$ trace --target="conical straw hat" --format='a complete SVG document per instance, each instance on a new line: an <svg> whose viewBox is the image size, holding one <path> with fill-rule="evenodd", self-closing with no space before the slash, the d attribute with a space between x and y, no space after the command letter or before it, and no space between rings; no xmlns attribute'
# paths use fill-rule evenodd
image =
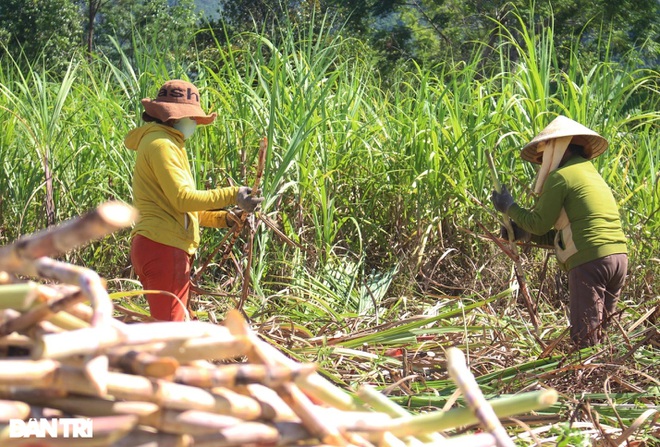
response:
<svg viewBox="0 0 660 447"><path fill-rule="evenodd" d="M556 118L526 145L522 148L521 157L525 160L534 163L540 164L542 159L542 154L537 151L537 146L541 142L560 137L574 136L571 143L583 145L586 159L592 159L600 155L607 149L608 145L607 140L594 131L571 119L561 115Z"/></svg>

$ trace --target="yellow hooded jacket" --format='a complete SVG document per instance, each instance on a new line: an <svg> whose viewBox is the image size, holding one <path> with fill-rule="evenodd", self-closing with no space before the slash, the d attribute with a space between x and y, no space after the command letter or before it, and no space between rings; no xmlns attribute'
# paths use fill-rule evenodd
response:
<svg viewBox="0 0 660 447"><path fill-rule="evenodd" d="M156 123L148 123L129 132L124 141L127 148L138 151L134 169L133 182L133 203L139 212L139 219L130 235L140 234L156 242L181 249L192 255L199 245L199 226L216 227L227 227L226 218L227 211L213 211L236 204L238 187L230 187L207 190L198 190L193 179L187 154L184 147L183 135L177 130L168 126Z"/></svg>

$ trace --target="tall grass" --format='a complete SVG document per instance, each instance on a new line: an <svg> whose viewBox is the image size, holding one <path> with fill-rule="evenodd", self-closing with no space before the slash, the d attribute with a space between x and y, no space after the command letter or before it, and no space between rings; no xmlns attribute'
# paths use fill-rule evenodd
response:
<svg viewBox="0 0 660 447"><path fill-rule="evenodd" d="M491 184L483 153L504 136L495 153L501 174L523 204L533 201L528 193L535 168L518 160L518 149L558 113L568 115L601 132L611 143L609 152L595 161L619 200L627 233L636 238L631 245L634 261L641 267L658 252L657 242L643 236L657 230L658 100L657 73L627 67L624 63L607 60L583 67L577 47L572 51L567 72L557 67L551 27L532 32L520 18L521 34L502 29L496 50L500 57L499 73L484 77L480 50L466 63L433 67L401 66L385 86L360 43L332 34L336 24L321 19L307 29L282 28L276 43L256 34L241 35L236 46L217 39L216 60L200 59L178 65L149 56L150 48L137 37L131 57L124 55L120 66L104 60L74 62L65 76L57 79L37 64L22 70L6 61L0 73L0 109L4 122L2 149L4 166L2 215L5 234L13 238L44 225L45 165L51 170L57 220L62 220L112 196L130 202L130 182L133 154L122 146L125 133L140 122L140 98L152 95L164 80L193 73L204 94L205 105L219 113L219 121L196 135L189 145L193 170L199 184L250 183L258 139L266 134L270 142L263 191L267 199L263 210L279 220L287 235L310 249L299 254L265 230L258 233L258 282L269 279L269 265L275 265L273 273L322 272L337 259L365 265L364 272L402 267L393 283L410 288L406 283L446 256L491 256L492 246L460 231L476 229L475 221L495 224L486 201ZM204 249L220 238L216 233L207 232ZM449 247L468 251L445 255Z"/></svg>
<svg viewBox="0 0 660 447"><path fill-rule="evenodd" d="M272 42L258 33L241 34L233 43L218 37L214 51L202 53L193 61L157 57L159 53L137 38L132 57L125 54L120 66L104 60L73 62L67 76L57 79L35 66L24 72L5 62L0 72L1 164L0 240L10 240L44 226L45 196L44 159L51 169L57 220L62 220L111 197L130 202L133 154L122 146L125 133L140 122L140 98L151 96L166 78L191 75L203 93L205 107L218 112L218 122L197 132L188 147L198 185L252 184L258 141L264 135L270 139L263 185L264 213L276 221L295 247L260 225L255 239L253 293L245 310L272 335L292 343L305 337L307 348L291 353L322 361L327 370L345 371L379 384L394 377L384 373L401 367L401 361L386 354L385 346L406 345L410 352L442 352L442 346L461 344L476 361L482 385L493 391L535 386L539 371L552 372L565 356L539 363L527 363L543 353L530 331L523 306L516 305L516 287L510 283L510 263L484 235L479 223L496 232L499 225L488 201L491 185L484 150L494 150L501 177L522 204L530 205L534 167L519 160L519 149L557 114L565 114L598 131L610 141L610 149L595 161L618 201L630 249L630 277L620 305L625 319L611 337L614 348L629 349L654 326L651 314L660 293L653 279L658 273L660 189L658 185L660 105L657 73L629 67L625 62L605 60L585 66L575 45L566 70L558 66L552 28L528 29L519 17L520 33L500 28L498 73L484 73L482 54L477 48L470 62L432 67L402 66L387 81L380 78L366 48L333 32L337 25L325 17L303 30L280 26L281 34ZM525 253L530 283L543 322L540 337L546 341L559 337L566 325L565 286L553 259L536 249ZM78 260L115 279L128 276L127 233L78 253ZM236 263L209 270L202 283L209 289L223 283L230 294L238 292L243 258L241 242L234 249ZM224 232L205 230L199 255L202 259L218 245ZM221 313L232 301L205 297L206 310ZM418 392L431 389L442 395L447 384L439 380L411 386ZM631 365L653 374L644 360L650 351L636 350ZM493 372L505 366L512 367L499 375ZM559 352L571 352L560 343Z"/></svg>

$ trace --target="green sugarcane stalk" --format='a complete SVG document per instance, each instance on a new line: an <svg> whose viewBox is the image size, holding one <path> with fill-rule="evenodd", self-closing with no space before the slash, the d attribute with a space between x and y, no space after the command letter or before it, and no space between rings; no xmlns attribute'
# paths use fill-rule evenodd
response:
<svg viewBox="0 0 660 447"><path fill-rule="evenodd" d="M516 279L519 285L529 313L531 321L538 334L540 324L538 316L527 286L527 282L524 273L524 269L520 260L517 246L515 242L515 236L511 220L505 214L503 223L507 231L510 248L514 254L513 260L514 262L514 270L516 275ZM497 170L491 152L487 149L485 152L490 170L494 188L498 195L502 190L502 185L498 177ZM499 145L500 139L495 146ZM539 342L541 341L537 338Z"/></svg>
<svg viewBox="0 0 660 447"><path fill-rule="evenodd" d="M10 284L0 286L0 309L15 309L21 311L27 310L37 301L39 296L38 292L39 286L36 282L30 282Z"/></svg>
<svg viewBox="0 0 660 447"><path fill-rule="evenodd" d="M460 349L452 347L446 350L449 374L456 384L462 393L469 407L477 417L482 425L494 438L498 447L515 447L515 445L501 424L497 416L483 395L474 377L467 367L464 354Z"/></svg>
<svg viewBox="0 0 660 447"><path fill-rule="evenodd" d="M365 384L360 387L357 393L358 397L373 408L376 411L382 412L392 417L409 417L410 413L405 409L371 386ZM423 433L416 437L419 440L425 442L439 442L445 440L439 433Z"/></svg>
<svg viewBox="0 0 660 447"><path fill-rule="evenodd" d="M0 286L0 308L21 310L22 314L18 313L11 318L5 313L5 319L0 325L0 337L16 332L23 333L40 322L46 320L63 329L72 330L88 327L88 323L74 316L62 311L68 307L86 298L78 288L65 295L48 287L31 282L25 282Z"/></svg>
<svg viewBox="0 0 660 447"><path fill-rule="evenodd" d="M63 311L61 311L53 315L48 318L48 322L62 329L70 331L81 329L90 327L89 324L78 318Z"/></svg>
<svg viewBox="0 0 660 447"><path fill-rule="evenodd" d="M243 307L248 298L251 274L253 254L253 245L255 229L255 221L253 215L249 216L249 220L246 212L241 215L241 226L244 226L245 222L249 222L249 232L248 241L246 249L247 257L247 261L243 277L243 284L241 297L237 305L238 310L245 315L243 311ZM253 186L251 195L256 196L259 189L265 166L268 144L268 138L263 136L259 146L258 159L255 182Z"/></svg>
<svg viewBox="0 0 660 447"><path fill-rule="evenodd" d="M395 419L389 422L387 426L379 428L385 431L389 431L398 436L415 436L421 433L428 433L477 424L479 421L470 408L457 408L446 411L438 411L414 416ZM558 398L558 393L551 389L545 389L512 396L503 397L487 401L499 419L515 415L522 414L548 407L554 404Z"/></svg>

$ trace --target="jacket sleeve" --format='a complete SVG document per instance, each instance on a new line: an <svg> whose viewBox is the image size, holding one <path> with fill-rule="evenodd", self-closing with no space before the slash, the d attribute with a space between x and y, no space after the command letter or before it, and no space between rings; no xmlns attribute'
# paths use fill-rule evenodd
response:
<svg viewBox="0 0 660 447"><path fill-rule="evenodd" d="M530 241L534 243L542 246L546 246L553 247L554 245L554 239L557 231L553 229L546 233L542 235L536 235L532 234Z"/></svg>
<svg viewBox="0 0 660 447"><path fill-rule="evenodd" d="M545 235L551 230L558 218L564 203L567 193L567 186L565 181L562 176L553 172L548 177L535 206L532 210L527 210L514 203L509 209L507 213L510 218L520 227L534 235L541 236Z"/></svg>
<svg viewBox="0 0 660 447"><path fill-rule="evenodd" d="M217 228L228 228L227 221L227 211L221 210L223 211L204 211L198 212L198 217L200 226L206 227Z"/></svg>
<svg viewBox="0 0 660 447"><path fill-rule="evenodd" d="M209 190L198 190L193 181L185 152L174 145L166 140L162 140L150 153L150 159L152 168L167 199L176 210L183 213L223 208L236 204L237 193L239 188L235 187L218 188Z"/></svg>

